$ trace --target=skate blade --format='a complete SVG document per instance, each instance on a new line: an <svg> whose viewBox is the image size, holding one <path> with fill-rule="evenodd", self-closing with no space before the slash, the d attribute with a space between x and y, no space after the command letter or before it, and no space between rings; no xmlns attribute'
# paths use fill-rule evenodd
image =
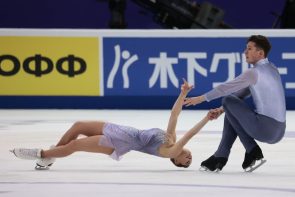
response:
<svg viewBox="0 0 295 197"><path fill-rule="evenodd" d="M211 170L204 166L201 166L199 169L199 171L204 172L214 173L218 173L222 170L218 169L214 170L216 171L211 171Z"/></svg>
<svg viewBox="0 0 295 197"><path fill-rule="evenodd" d="M12 153L15 155L16 157L15 153L15 150L13 149L8 151Z"/></svg>
<svg viewBox="0 0 295 197"><path fill-rule="evenodd" d="M49 170L50 168L46 166L47 167L41 166L35 166L35 170Z"/></svg>
<svg viewBox="0 0 295 197"><path fill-rule="evenodd" d="M36 164L35 169L36 170L49 170L51 165L53 164L51 164L47 166L42 166L38 164Z"/></svg>
<svg viewBox="0 0 295 197"><path fill-rule="evenodd" d="M254 164L254 165L249 167L245 169L245 172L250 172L248 173L252 172L264 164L267 160L263 159L259 160L257 160ZM259 162L258 164L256 163Z"/></svg>

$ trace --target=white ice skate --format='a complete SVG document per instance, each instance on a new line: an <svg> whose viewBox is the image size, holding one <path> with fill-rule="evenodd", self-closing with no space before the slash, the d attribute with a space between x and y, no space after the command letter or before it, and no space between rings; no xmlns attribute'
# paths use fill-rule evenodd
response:
<svg viewBox="0 0 295 197"><path fill-rule="evenodd" d="M36 160L40 158L41 158L41 149L35 149L19 148L15 148L12 150L9 151L11 152L17 157L22 159L31 160Z"/></svg>
<svg viewBox="0 0 295 197"><path fill-rule="evenodd" d="M36 162L36 164L35 169L38 170L49 170L52 165L55 161L57 159L53 158L39 158ZM50 149L54 148L55 146L53 145L49 147L51 148Z"/></svg>
<svg viewBox="0 0 295 197"><path fill-rule="evenodd" d="M40 158L42 159L38 159L36 162L36 164L35 169L38 170L49 170L51 165L55 162L55 158Z"/></svg>
<svg viewBox="0 0 295 197"><path fill-rule="evenodd" d="M244 168L245 172L252 172L261 166L266 162L266 160L262 158L263 159L253 161L253 162L250 166L245 169Z"/></svg>

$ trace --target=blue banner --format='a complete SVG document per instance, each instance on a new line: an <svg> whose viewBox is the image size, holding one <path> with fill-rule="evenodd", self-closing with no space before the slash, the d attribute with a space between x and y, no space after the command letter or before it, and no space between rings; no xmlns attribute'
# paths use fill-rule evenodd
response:
<svg viewBox="0 0 295 197"><path fill-rule="evenodd" d="M183 78L187 79L189 83L195 86L190 95L200 95L210 90L219 84L233 79L251 66L246 62L244 52L246 45L247 37L231 38L219 38L179 37L175 38L171 37L167 38L157 37L153 38L139 37L108 37L103 39L104 81L104 96L169 96L178 95L180 86ZM285 87L286 97L295 95L295 37L269 37L272 44L272 49L268 57L278 68L282 78L283 86Z"/></svg>

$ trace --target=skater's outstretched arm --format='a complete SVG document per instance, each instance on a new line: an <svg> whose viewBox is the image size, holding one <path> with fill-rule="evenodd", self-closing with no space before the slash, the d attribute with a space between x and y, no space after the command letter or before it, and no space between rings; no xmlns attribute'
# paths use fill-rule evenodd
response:
<svg viewBox="0 0 295 197"><path fill-rule="evenodd" d="M163 154L170 158L173 158L179 155L183 149L183 148L193 136L195 136L206 124L210 119L211 114L210 110L205 117L192 128L187 132L185 133L183 137L179 140L172 146L166 149L166 150L164 149L162 154Z"/></svg>
<svg viewBox="0 0 295 197"><path fill-rule="evenodd" d="M168 136L167 136L169 140L172 140L173 144L176 140L176 134L175 129L176 131L177 120L180 113L182 109L182 107L184 100L188 93L193 87L193 86L188 84L188 82L184 79L183 78L183 83L181 87L181 91L177 99L174 104L172 109L171 112L168 124L167 131Z"/></svg>

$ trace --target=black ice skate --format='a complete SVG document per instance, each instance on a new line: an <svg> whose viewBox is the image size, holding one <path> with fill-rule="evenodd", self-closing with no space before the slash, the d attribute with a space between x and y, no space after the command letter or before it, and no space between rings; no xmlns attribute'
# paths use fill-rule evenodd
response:
<svg viewBox="0 0 295 197"><path fill-rule="evenodd" d="M267 161L264 158L262 151L258 145L252 149L250 153L245 152L245 157L243 162L242 167L245 171L246 172L252 172L265 163Z"/></svg>
<svg viewBox="0 0 295 197"><path fill-rule="evenodd" d="M222 169L226 164L228 159L224 157L215 157L213 154L211 157L201 163L201 167L200 169L201 171L205 171L218 172L222 170Z"/></svg>

